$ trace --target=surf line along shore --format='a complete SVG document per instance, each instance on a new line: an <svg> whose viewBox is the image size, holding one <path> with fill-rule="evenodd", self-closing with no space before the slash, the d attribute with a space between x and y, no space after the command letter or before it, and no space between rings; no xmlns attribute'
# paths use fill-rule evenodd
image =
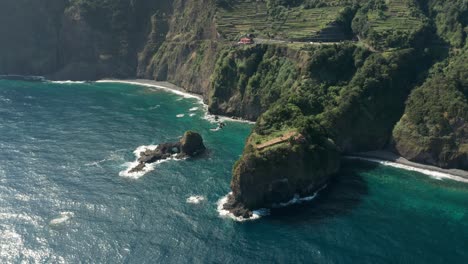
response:
<svg viewBox="0 0 468 264"><path fill-rule="evenodd" d="M434 166L408 161L402 157L388 151L369 151L371 152L353 153L344 157L345 159L366 160L364 161L379 163L386 166L390 166L411 171L416 171L436 179L449 179L461 182L468 183L468 172L463 170L449 169L444 169ZM203 106L205 113L205 119L211 122L221 122L225 121L240 122L254 124L255 122L241 119L222 116L220 116L218 120L214 115L209 114L208 110L208 106L204 103L203 98L200 94L196 94L185 91L184 89L168 82L163 82L144 79L105 79L96 81L98 83L118 83L135 85L162 90L174 93L185 98L195 98Z"/></svg>
<svg viewBox="0 0 468 264"><path fill-rule="evenodd" d="M366 152L354 153L348 156L344 156L345 159L358 160L362 160L382 164L382 165L394 167L406 170L418 172L439 180L448 179L460 182L468 183L468 171L461 170L457 169L445 169L434 166L413 162L406 159L400 156L388 151L370 151Z"/></svg>
<svg viewBox="0 0 468 264"><path fill-rule="evenodd" d="M197 99L198 103L202 105L205 112L205 117L208 121L213 122L225 122L223 121L238 122L252 124L256 123L253 121L243 119L234 117L221 116L215 115L210 114L208 110L208 105L205 103L202 95L188 92L182 88L168 82L164 82L144 79L104 79L96 81L96 83L115 83L128 84L142 86L155 89L167 91L181 96L185 98L192 98Z"/></svg>

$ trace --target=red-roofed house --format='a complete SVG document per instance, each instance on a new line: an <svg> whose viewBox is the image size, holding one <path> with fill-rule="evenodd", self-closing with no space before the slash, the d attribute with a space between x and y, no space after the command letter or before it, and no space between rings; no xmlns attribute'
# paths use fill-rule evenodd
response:
<svg viewBox="0 0 468 264"><path fill-rule="evenodd" d="M242 37L244 38L241 38L239 42L238 43L238 44L242 44L246 45L250 44L254 44L254 42L252 38L246 37Z"/></svg>

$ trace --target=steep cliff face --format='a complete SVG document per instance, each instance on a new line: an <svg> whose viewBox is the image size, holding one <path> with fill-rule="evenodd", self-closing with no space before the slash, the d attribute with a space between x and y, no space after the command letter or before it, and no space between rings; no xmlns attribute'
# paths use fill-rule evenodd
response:
<svg viewBox="0 0 468 264"><path fill-rule="evenodd" d="M139 0L135 1L121 0L109 0L101 1L79 0L68 1L64 0L41 1L23 0L19 1L7 0L0 4L1 19L0 32L4 40L0 45L0 74L44 75L52 79L88 79L92 80L105 77L134 77L138 63L137 52L143 48L151 25L151 16L171 12L172 6L169 0L157 1Z"/></svg>
<svg viewBox="0 0 468 264"><path fill-rule="evenodd" d="M396 149L400 154L411 160L447 168L455 168L468 169L468 102L467 98L468 92L468 52L466 48L455 56L442 63L435 65L429 77L424 84L414 90L408 100L405 113L393 131L393 135Z"/></svg>
<svg viewBox="0 0 468 264"><path fill-rule="evenodd" d="M265 45L255 45L257 46L237 47L228 48L221 52L212 77L209 102L209 111L216 114L224 114L234 116L240 116L254 121L285 93L292 88L299 74L301 56L298 50L289 49L285 46Z"/></svg>
<svg viewBox="0 0 468 264"><path fill-rule="evenodd" d="M214 70L215 64L219 51L223 49L225 44L219 42L215 26L213 19L216 11L213 0L191 1L177 0L173 2L173 8L174 12L168 22L168 30L164 40L156 51L151 52L144 54L140 54L140 61L138 75L139 77L159 80L167 80L187 89L191 92L202 94L208 99L211 75Z"/></svg>
<svg viewBox="0 0 468 264"><path fill-rule="evenodd" d="M52 72L58 68L60 64L60 47L59 43L62 17L61 16L65 8L65 1L61 0L42 1L22 0L5 0L0 3L0 74L9 74L42 75Z"/></svg>
<svg viewBox="0 0 468 264"><path fill-rule="evenodd" d="M138 77L172 82L192 92L202 94L212 113L240 117L258 121L248 140L243 154L233 171L231 209L247 210L291 199L294 194L310 194L330 179L339 167L339 154L392 147L406 158L445 167L467 168L467 61L468 5L462 0L412 0L390 1L319 0L275 1L159 0L54 0L44 1L22 0L4 0L0 6L0 74L44 75L53 79L97 79L106 77L127 78ZM324 32L331 27L339 27L348 40L355 36L360 41L320 45L287 41L314 39L315 32ZM236 40L245 33L255 33L263 44L247 46L236 45ZM439 59L445 63L433 65Z"/></svg>

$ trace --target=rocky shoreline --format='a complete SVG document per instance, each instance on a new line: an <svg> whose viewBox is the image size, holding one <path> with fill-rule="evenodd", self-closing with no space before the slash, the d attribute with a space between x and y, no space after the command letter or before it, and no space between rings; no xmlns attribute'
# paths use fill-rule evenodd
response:
<svg viewBox="0 0 468 264"><path fill-rule="evenodd" d="M96 81L98 83L119 83L137 85L147 87L151 89L158 90L164 90L181 96L185 98L194 98L198 100L200 104L202 104L207 114L207 118L211 121L216 123L228 121L231 122L238 122L251 124L255 124L255 120L248 120L233 116L229 117L230 116L214 115L208 113L208 106L205 102L204 97L200 94L188 92L184 89L178 86L168 82L157 81L146 79L104 79Z"/></svg>

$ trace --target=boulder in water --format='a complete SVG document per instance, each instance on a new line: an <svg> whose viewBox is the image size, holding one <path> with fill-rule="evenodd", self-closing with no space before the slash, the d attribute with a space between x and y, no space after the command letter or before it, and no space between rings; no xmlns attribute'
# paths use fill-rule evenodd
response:
<svg viewBox="0 0 468 264"><path fill-rule="evenodd" d="M203 140L200 134L197 133L192 131L186 131L184 135L180 141L181 153L184 155L190 156L191 157L196 155L204 151L206 148L204 145Z"/></svg>

